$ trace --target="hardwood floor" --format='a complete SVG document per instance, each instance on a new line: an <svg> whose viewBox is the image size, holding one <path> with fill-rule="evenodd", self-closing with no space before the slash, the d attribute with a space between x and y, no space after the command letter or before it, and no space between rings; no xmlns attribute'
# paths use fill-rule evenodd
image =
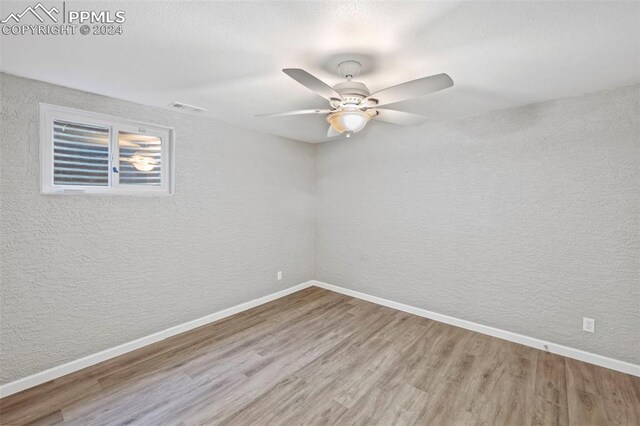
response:
<svg viewBox="0 0 640 426"><path fill-rule="evenodd" d="M347 424L502 425L640 425L640 378L634 377L383 307L318 288L313 287L234 316L163 341L0 400L1 425L43 424L96 425L132 424L149 425L181 425L204 424L245 425Z"/></svg>

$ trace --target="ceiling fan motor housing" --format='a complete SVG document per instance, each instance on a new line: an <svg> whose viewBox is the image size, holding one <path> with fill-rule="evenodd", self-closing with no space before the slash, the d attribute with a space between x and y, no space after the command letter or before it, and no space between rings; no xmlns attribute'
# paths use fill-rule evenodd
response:
<svg viewBox="0 0 640 426"><path fill-rule="evenodd" d="M336 84L333 88L340 94L344 101L344 103L350 103L357 104L363 99L371 95L368 89L362 82L349 81Z"/></svg>

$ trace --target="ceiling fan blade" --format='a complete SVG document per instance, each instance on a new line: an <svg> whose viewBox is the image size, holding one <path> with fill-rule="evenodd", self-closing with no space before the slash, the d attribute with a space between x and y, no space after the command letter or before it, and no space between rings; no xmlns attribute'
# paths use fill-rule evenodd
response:
<svg viewBox="0 0 640 426"><path fill-rule="evenodd" d="M330 101L333 99L342 100L342 98L338 92L328 85L309 73L301 69L289 68L291 69L283 69L282 71L301 84L317 94Z"/></svg>
<svg viewBox="0 0 640 426"><path fill-rule="evenodd" d="M443 73L414 80L399 84L379 91L366 98L363 102L372 99L379 101L376 106L380 106L397 102L412 98L420 97L450 87L454 85L453 80L447 74Z"/></svg>
<svg viewBox="0 0 640 426"><path fill-rule="evenodd" d="M330 138L335 137L341 135L341 133L331 126L329 126L329 128L327 132L327 137Z"/></svg>
<svg viewBox="0 0 640 426"><path fill-rule="evenodd" d="M306 110L299 110L283 112L275 113L267 113L259 114L255 115L255 117L278 116L287 116L307 114L322 114L329 113L333 110L329 109L308 109Z"/></svg>
<svg viewBox="0 0 640 426"><path fill-rule="evenodd" d="M377 120L395 124L416 126L424 123L428 120L426 117L406 112L395 110L391 110L382 108L378 109L376 107L375 111L378 113L372 118Z"/></svg>

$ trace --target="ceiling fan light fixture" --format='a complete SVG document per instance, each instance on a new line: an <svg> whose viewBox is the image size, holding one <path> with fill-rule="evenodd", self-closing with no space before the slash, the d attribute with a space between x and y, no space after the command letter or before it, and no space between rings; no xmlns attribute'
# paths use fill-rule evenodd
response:
<svg viewBox="0 0 640 426"><path fill-rule="evenodd" d="M356 133L363 129L367 123L371 118L371 116L357 108L347 108L334 112L327 116L327 120L334 129L341 133L348 132L348 134Z"/></svg>

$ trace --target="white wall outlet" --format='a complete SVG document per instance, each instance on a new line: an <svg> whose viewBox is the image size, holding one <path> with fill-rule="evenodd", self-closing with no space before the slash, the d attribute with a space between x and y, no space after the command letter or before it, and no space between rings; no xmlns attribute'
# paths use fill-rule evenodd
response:
<svg viewBox="0 0 640 426"><path fill-rule="evenodd" d="M277 280L281 280L282 278L282 271L278 271L277 274Z"/></svg>
<svg viewBox="0 0 640 426"><path fill-rule="evenodd" d="M595 320L591 318L583 317L583 331L593 333L595 332Z"/></svg>

